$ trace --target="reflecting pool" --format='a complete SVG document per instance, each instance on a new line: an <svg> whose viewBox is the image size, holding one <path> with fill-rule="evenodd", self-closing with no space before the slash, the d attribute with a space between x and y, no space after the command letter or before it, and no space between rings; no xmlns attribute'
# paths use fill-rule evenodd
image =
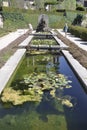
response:
<svg viewBox="0 0 87 130"><path fill-rule="evenodd" d="M38 82L40 83L34 85L38 85L41 89L40 93L36 92L40 95L39 100L28 100L23 103L24 104L18 105L11 105L13 104L9 102L7 103L2 103L1 101L0 108L0 130L46 130L44 129L53 130L83 130L87 129L87 116L86 112L87 108L87 96L82 86L74 74L72 70L65 59L61 54L43 54L43 53L39 55L38 53L36 54L30 54L28 53L21 64L10 86L10 88L14 88L17 92L18 88L18 86L22 90L24 89L22 88L27 86L27 82L28 84L29 90L32 90L33 86L32 85L33 83L30 84L31 80L33 81L32 82L36 83L39 74L39 78ZM54 85L53 84L54 79L55 75L59 75L59 74L63 75L68 78L66 79L68 80L61 80L60 85L61 83L61 88L59 84L57 85L59 86ZM49 87L48 79L53 86L53 87L50 87L48 92L48 88L44 90L44 88L42 82L42 78L44 81L44 85L46 82ZM69 81L67 86L71 86L70 88L64 86L66 85L62 83L68 81ZM26 83L26 86L24 83L24 79L26 79L25 77L29 78ZM67 104L64 99L68 99L67 102L73 104L71 105L67 105ZM30 77L33 73L36 74L32 76L32 77L30 81ZM59 83L58 79L56 77L56 83ZM17 101L17 97L13 95L15 99ZM55 90L56 92L55 93L50 90ZM23 95L26 92L24 91L23 91ZM50 80L49 77L53 77ZM56 86L56 89L52 88L55 87ZM41 73L42 74L44 75L42 77ZM21 93L20 96L22 95Z"/></svg>

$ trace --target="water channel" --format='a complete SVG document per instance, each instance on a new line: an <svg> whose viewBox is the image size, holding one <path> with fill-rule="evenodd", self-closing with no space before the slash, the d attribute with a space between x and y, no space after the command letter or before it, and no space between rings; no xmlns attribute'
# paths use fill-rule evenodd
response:
<svg viewBox="0 0 87 130"><path fill-rule="evenodd" d="M26 87L23 83L24 76L31 75L32 75L33 72L36 76L37 79L38 75L40 76L39 82L41 82L41 76L43 75L46 82L46 77L48 80L48 76L52 74L53 77L55 71L55 75L61 74L68 78L66 79L73 82L69 82L70 88L63 88L61 85L61 89L57 88L56 91L56 97L58 98L52 97L50 96L48 90L43 92L45 93L40 97L41 101L29 101L29 100L20 105L14 105L7 103L8 104L0 102L0 130L27 130L46 130L44 129L53 130L83 130L87 129L87 113L86 115L87 107L87 95L83 88L82 84L81 84L68 63L64 57L61 53L53 53L52 51L52 54L47 53L43 53L39 54L40 53L35 54L28 52L22 62L16 73L12 82L9 86L17 90L18 85L22 90L23 85ZM62 100L64 97L68 99L69 99L72 104L72 106L67 106L69 105L64 104L57 100L58 99ZM43 87L42 83L40 87ZM33 77L33 80L37 80L35 79ZM14 97L15 99L16 101L16 97ZM47 76L47 77L44 76L48 75Z"/></svg>

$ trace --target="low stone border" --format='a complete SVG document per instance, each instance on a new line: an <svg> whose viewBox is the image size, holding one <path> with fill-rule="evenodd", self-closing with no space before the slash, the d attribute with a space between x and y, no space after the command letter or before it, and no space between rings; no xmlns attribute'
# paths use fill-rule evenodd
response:
<svg viewBox="0 0 87 130"><path fill-rule="evenodd" d="M26 49L19 49L13 54L15 55L12 55L6 63L0 70L0 94L2 92L4 88L7 84L11 78L11 77L15 71L22 58L26 52ZM18 45L21 47L26 47L32 39L33 37L34 36L30 36L28 37L20 44ZM33 33L35 32L34 30Z"/></svg>
<svg viewBox="0 0 87 130"><path fill-rule="evenodd" d="M55 35L58 35L53 31L50 32L53 34L54 34L54 36L53 36L56 41L57 41L61 48L62 47L67 49L69 47L66 45L56 36Z"/></svg>
<svg viewBox="0 0 87 130"><path fill-rule="evenodd" d="M15 55L11 56L4 66L0 69L0 94L4 88L7 84L13 74L17 67L22 58L26 52L26 49L19 49L13 54Z"/></svg>
<svg viewBox="0 0 87 130"><path fill-rule="evenodd" d="M19 43L19 47L23 47L21 48L28 46L29 42L31 41L34 36L33 37L33 33L35 33L35 31L33 31L31 36L30 34L20 45Z"/></svg>
<svg viewBox="0 0 87 130"><path fill-rule="evenodd" d="M75 59L74 58L69 52L70 51L63 50L61 51L69 63L70 65L71 66L78 77L83 84L85 88L86 90L87 88L87 69L85 68ZM62 46L66 46L66 48L69 47L65 45L58 37L54 36L54 37L61 47ZM52 33L56 33L54 32L52 31Z"/></svg>
<svg viewBox="0 0 87 130"><path fill-rule="evenodd" d="M62 50L62 52L65 57L71 66L74 70L76 74L85 87L86 90L87 88L87 70L75 59L73 57L68 51L64 50Z"/></svg>
<svg viewBox="0 0 87 130"><path fill-rule="evenodd" d="M7 62L0 70L0 94L10 79L12 75L16 69L19 63L26 52L26 49L18 49L12 57L11 55L11 57ZM77 75L85 86L86 90L87 88L87 70L76 60L75 60L69 52L65 50L62 50L62 52L65 57L76 73ZM28 38L23 41L20 45L20 46L22 45L26 46L26 40L28 45L29 44L29 40L31 40L31 36L28 37ZM54 36L59 44L61 46L65 46L67 47L62 41L55 36Z"/></svg>

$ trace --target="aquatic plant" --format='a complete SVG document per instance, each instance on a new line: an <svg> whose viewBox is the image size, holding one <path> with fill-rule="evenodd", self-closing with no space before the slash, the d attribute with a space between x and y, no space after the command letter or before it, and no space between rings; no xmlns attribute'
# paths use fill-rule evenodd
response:
<svg viewBox="0 0 87 130"><path fill-rule="evenodd" d="M31 44L40 45L42 44L45 45L43 44L48 45L56 45L56 41L53 39L35 39L31 41Z"/></svg>
<svg viewBox="0 0 87 130"><path fill-rule="evenodd" d="M64 92L60 90L63 90L65 88L70 88L71 86L67 84L72 81L68 81L66 77L65 76L61 74L49 73L48 74L42 73L39 74L34 72L35 73L33 73L29 75L25 75L22 81L19 82L20 84L21 87L19 87L20 86L16 86L17 89L15 91L15 87L10 87L5 88L1 96L1 98L2 102L7 103L9 102L13 104L14 105L16 105L23 104L23 103L28 101L41 102L41 101L45 96L45 100L50 100L54 98L55 98L60 102L62 102L60 103L69 107L73 107L73 104L71 103L71 99L67 97L64 97L62 93L58 95L57 92L59 89L61 93L62 92ZM25 84L26 86L26 88L23 87L22 86ZM22 87L23 88L25 89L22 89L20 88Z"/></svg>
<svg viewBox="0 0 87 130"><path fill-rule="evenodd" d="M36 57L35 58L35 53L33 57L32 56L31 52L30 54L31 54L29 58L30 59L29 64L28 70L27 70L23 68L21 68L17 75L15 75L15 78L11 85L5 88L2 93L1 96L1 100L4 104L9 103L14 105L18 105L22 104L26 102L36 102L40 103L44 100L46 101L50 101L54 100L54 99L58 101L58 103L65 105L69 107L71 107L73 106L72 102L71 104L72 100L73 99L68 96L65 97L63 93L63 90L71 87L70 85L71 81L69 81L67 77L63 75L58 73L58 60L55 64L53 61L53 58L55 58L55 55L52 59L51 55L41 54ZM25 72L21 73L23 69L24 69ZM33 68L32 66L33 63ZM56 67L57 64L57 69ZM20 76L21 74L22 76ZM25 64L24 65L25 67Z"/></svg>

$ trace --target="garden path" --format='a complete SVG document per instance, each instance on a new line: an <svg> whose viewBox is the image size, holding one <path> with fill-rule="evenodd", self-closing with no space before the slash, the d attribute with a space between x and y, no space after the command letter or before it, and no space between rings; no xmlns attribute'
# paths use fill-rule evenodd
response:
<svg viewBox="0 0 87 130"><path fill-rule="evenodd" d="M87 41L83 41L81 38L77 37L76 37L70 33L67 33L67 34L66 38L70 40L70 41L74 43L79 47L86 51L87 51ZM58 32L65 37L65 33L64 33L63 29L57 29Z"/></svg>
<svg viewBox="0 0 87 130"><path fill-rule="evenodd" d="M1 50L7 46L19 37L26 33L28 30L29 29L18 29L17 31L9 33L9 34L2 37L0 37L0 50Z"/></svg>

